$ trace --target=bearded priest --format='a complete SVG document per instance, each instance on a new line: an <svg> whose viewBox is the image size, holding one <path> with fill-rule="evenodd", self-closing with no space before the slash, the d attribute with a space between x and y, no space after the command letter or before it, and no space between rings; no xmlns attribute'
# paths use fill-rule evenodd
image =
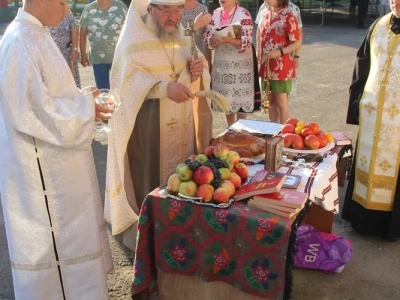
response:
<svg viewBox="0 0 400 300"><path fill-rule="evenodd" d="M25 0L15 19L8 27L0 43L0 190L13 277L15 300L70 299L108 299L106 272L112 271L112 263L91 148L91 144L95 118L106 119L111 110L95 105L94 96L99 95L98 91L82 93L77 89L69 67L45 26L58 27L64 15L66 0Z"/></svg>
<svg viewBox="0 0 400 300"><path fill-rule="evenodd" d="M124 244L133 250L135 246L136 222L143 201L149 192L167 181L168 177L174 172L177 165L185 160L197 151L204 151L208 144L211 136L211 116L210 103L197 103L193 93L198 87L202 76L205 89L209 89L210 79L207 62L198 50L199 58L195 59L191 56L191 39L184 34L184 29L180 23L184 8L184 0L145 0L134 0L130 6L125 24L116 48L113 66L111 72L111 88L119 89L122 103L119 110L115 112L110 123L111 128L108 145L105 215L107 220L112 224L112 234L124 233Z"/></svg>
<svg viewBox="0 0 400 300"><path fill-rule="evenodd" d="M400 0L390 0L391 12L376 21L370 28L357 54L357 59L350 91L350 99L347 120L349 124L359 125L359 131L355 157L353 167L346 194L342 215L344 219L350 222L355 230L365 234L378 235L390 241L400 240L400 180L399 176L400 158L400 57Z"/></svg>

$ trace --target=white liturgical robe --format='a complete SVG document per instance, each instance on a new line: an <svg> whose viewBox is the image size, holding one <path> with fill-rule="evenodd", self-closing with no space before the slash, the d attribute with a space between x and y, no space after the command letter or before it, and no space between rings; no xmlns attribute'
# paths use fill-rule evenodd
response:
<svg viewBox="0 0 400 300"><path fill-rule="evenodd" d="M21 300L70 299L108 299L106 272L112 270L111 252L108 242L91 147L94 119L94 101L91 94L80 95L68 65L48 32L36 18L20 9L15 20L8 26L0 45L0 188L16 298Z"/></svg>

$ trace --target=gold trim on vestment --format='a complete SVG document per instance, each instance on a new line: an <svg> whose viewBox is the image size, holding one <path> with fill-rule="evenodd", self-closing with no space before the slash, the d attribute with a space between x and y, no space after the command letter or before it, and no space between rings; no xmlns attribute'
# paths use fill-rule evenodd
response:
<svg viewBox="0 0 400 300"><path fill-rule="evenodd" d="M120 194L123 189L123 183L120 183L115 190L111 192L107 189L106 188L105 192L110 198L111 199L115 199Z"/></svg>
<svg viewBox="0 0 400 300"><path fill-rule="evenodd" d="M387 211L392 211L397 183L400 163L400 142L397 146L397 152L396 161L388 161L383 154L385 150L380 148L382 141L382 120L386 111L392 119L398 111L397 107L393 105L389 109L385 108L385 101L390 101L393 92L387 96L387 89L389 82L389 75L396 71L392 69L393 57L398 46L398 36L394 36L389 27L390 21L390 16L386 16L380 21L376 25L371 36L371 47L375 46L375 48L371 53L377 56L372 58L381 66L380 70L382 73L381 83L375 82L371 84L370 80L379 78L379 74L372 74L373 78L369 78L359 104L360 108L359 120L360 118L359 137L357 147L357 158L355 174L355 184L353 194L353 199L368 209ZM363 130L368 129L367 122L371 123L375 119L374 127L373 142L371 149L370 157L361 154L365 145L365 136L368 137L368 132ZM389 34L389 39L386 50L382 45L383 41L378 42L378 38L382 38L382 36L377 37L382 31L382 22L386 22L386 29ZM377 167L384 173L394 167L394 175L387 176L378 174ZM363 121L363 110L368 112L371 118ZM387 57L384 63L379 62L379 55L383 55L386 53ZM377 98L377 107L371 104L371 96ZM380 202L379 196L383 200L387 200ZM367 172L360 168L368 169ZM372 115L371 113L376 114L376 117ZM379 158L380 162L376 162Z"/></svg>

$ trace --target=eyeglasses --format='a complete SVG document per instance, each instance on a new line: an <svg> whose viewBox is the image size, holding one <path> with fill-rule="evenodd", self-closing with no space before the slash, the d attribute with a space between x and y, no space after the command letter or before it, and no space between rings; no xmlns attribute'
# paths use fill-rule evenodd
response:
<svg viewBox="0 0 400 300"><path fill-rule="evenodd" d="M166 16L170 16L173 13L175 13L175 15L180 15L182 14L184 10L184 6L180 7L176 9L164 8L162 8L156 5L154 5L160 12Z"/></svg>

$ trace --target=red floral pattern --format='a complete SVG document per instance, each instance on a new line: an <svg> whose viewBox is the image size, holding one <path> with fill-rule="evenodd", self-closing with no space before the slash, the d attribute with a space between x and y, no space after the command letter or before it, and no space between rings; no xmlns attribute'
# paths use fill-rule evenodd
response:
<svg viewBox="0 0 400 300"><path fill-rule="evenodd" d="M299 30L297 21L294 15L290 12L288 8L286 7L273 16L271 10L268 11L263 21L260 25L261 51L262 55L262 61L259 74L261 78L266 78L265 69L265 59L267 52L279 50L287 46L292 42L299 40L300 38ZM269 71L272 80L288 80L296 78L295 63L294 58L291 53L287 53L281 56L269 60Z"/></svg>
<svg viewBox="0 0 400 300"><path fill-rule="evenodd" d="M180 212L184 206L184 203L181 201L175 200L171 200L171 201L168 213L169 215L169 220L173 220Z"/></svg>
<svg viewBox="0 0 400 300"><path fill-rule="evenodd" d="M229 212L228 210L215 210L215 216L217 220L221 223L226 223L227 221L227 219Z"/></svg>
<svg viewBox="0 0 400 300"><path fill-rule="evenodd" d="M214 260L213 273L215 274L220 270L224 268L228 264L229 260L229 255L225 249L222 249L222 252L216 255L214 255Z"/></svg>
<svg viewBox="0 0 400 300"><path fill-rule="evenodd" d="M258 226L256 234L256 239L257 241L261 240L264 236L268 235L275 227L275 225L279 219L279 217L275 216L277 217L267 218L263 218L258 220Z"/></svg>
<svg viewBox="0 0 400 300"><path fill-rule="evenodd" d="M186 251L183 247L175 246L171 251L171 253L175 261L180 262L182 262L186 260Z"/></svg>

